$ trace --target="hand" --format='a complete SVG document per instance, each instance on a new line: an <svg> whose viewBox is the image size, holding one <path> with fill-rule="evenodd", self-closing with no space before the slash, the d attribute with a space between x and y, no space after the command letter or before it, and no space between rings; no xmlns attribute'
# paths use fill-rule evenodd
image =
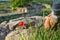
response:
<svg viewBox="0 0 60 40"><path fill-rule="evenodd" d="M50 21L50 17L46 16L45 18L44 27L45 29L49 28L50 24L49 25Z"/></svg>
<svg viewBox="0 0 60 40"><path fill-rule="evenodd" d="M49 15L45 17L44 28L46 29L50 27L54 27L54 26L57 22L57 20L55 18L51 17L53 14L49 14Z"/></svg>

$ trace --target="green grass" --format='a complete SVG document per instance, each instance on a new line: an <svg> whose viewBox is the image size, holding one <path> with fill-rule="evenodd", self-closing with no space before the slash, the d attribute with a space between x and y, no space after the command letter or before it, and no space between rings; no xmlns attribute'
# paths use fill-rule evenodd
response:
<svg viewBox="0 0 60 40"><path fill-rule="evenodd" d="M46 29L48 30L44 29L44 26L39 27L38 25L34 26L34 27L30 25L29 29L29 33L27 35L29 36L27 36L23 33L19 32L19 40L60 40L60 26L59 28L60 24L58 23L56 32L53 28L53 30L51 29ZM14 38L10 39L13 40L13 39Z"/></svg>
<svg viewBox="0 0 60 40"><path fill-rule="evenodd" d="M60 28L58 27L57 31L51 30L45 30L43 25L40 29L37 25L36 28L33 28L32 25L30 31L29 35L28 40L60 40ZM58 26L58 25L57 24L57 26ZM21 36L20 35L20 37L21 37ZM25 37L24 36L24 38L25 38Z"/></svg>
<svg viewBox="0 0 60 40"><path fill-rule="evenodd" d="M57 31L51 30L45 30L43 25L40 29L37 25L36 28L33 28L31 25L30 29L29 34L30 35L26 36L22 33L18 33L20 34L19 39L20 40L60 40L60 28L57 29ZM12 39L11 38L11 40L12 40Z"/></svg>
<svg viewBox="0 0 60 40"><path fill-rule="evenodd" d="M46 30L45 31L44 26L40 27L36 26L35 28L32 26L30 26L28 36L27 36L23 33L19 32L19 35L17 39L20 40L60 40L60 28L58 27L57 31L51 30ZM10 39L10 40L14 40L15 39L13 35ZM57 26L59 26L58 24Z"/></svg>

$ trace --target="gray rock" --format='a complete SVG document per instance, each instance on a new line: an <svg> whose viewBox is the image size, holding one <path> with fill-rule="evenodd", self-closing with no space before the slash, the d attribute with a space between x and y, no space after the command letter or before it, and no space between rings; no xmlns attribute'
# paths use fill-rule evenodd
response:
<svg viewBox="0 0 60 40"><path fill-rule="evenodd" d="M23 36L25 39L26 40L28 40L28 30L26 29L22 30L16 30L9 33L5 38L5 40L14 40L12 39L17 40L21 39L19 40L21 40Z"/></svg>
<svg viewBox="0 0 60 40"><path fill-rule="evenodd" d="M38 24L36 25L41 26L42 24L42 20L44 19L40 16L33 16L29 17L18 17L20 18L10 20L9 22L5 21L0 24L0 26L4 27L5 28L9 28L9 30L13 30L14 28L18 26L19 25L17 25L20 20L21 20L25 23L24 24L27 24L28 26L28 22L31 22L29 23L33 25ZM26 26L27 25L25 25L25 26Z"/></svg>
<svg viewBox="0 0 60 40"><path fill-rule="evenodd" d="M0 28L0 39L3 40L5 39L5 37L9 32L9 30L5 28L1 27Z"/></svg>
<svg viewBox="0 0 60 40"><path fill-rule="evenodd" d="M43 22L43 17L41 16L31 16L35 18L36 18L36 24L39 26L41 26Z"/></svg>
<svg viewBox="0 0 60 40"><path fill-rule="evenodd" d="M19 25L17 25L20 20L21 20L25 23L24 24L27 24L28 26L28 22L31 22L29 23L33 25L37 24L39 26L43 25L42 24L42 20L43 20L41 16L33 16L29 17L24 17L26 18L22 17L15 19L10 20L8 23L4 23L7 25L5 26L8 26L10 30L12 30L16 27ZM25 25L25 26L26 26L27 25Z"/></svg>
<svg viewBox="0 0 60 40"><path fill-rule="evenodd" d="M0 26L1 28L1 26L5 28L6 28L7 24L6 26L7 22L8 21L5 21L1 23Z"/></svg>
<svg viewBox="0 0 60 40"><path fill-rule="evenodd" d="M26 40L28 40L28 36L27 35L28 32L27 31L28 29L23 29L23 30L16 30L16 31L12 31L11 33L10 30L13 30L14 29L14 27L19 27L19 26L16 26L21 19L24 22L24 24L27 24L27 25L25 25L26 26L29 27L28 22L30 22L31 26L34 26L36 23L38 26L41 26L42 25L42 20L44 19L41 16L31 16L31 17L26 17L25 19L24 17L20 17L21 18L13 19L9 21L9 22L5 21L0 24L0 39L3 40L5 38L5 40L8 40L11 39L11 38L15 40L18 40L19 39L19 35L21 35L18 33L19 31L21 34L24 33L25 36L27 37ZM7 27L9 27L7 28ZM8 29L8 28L10 28ZM6 35L8 35L6 36ZM10 32L10 33L9 32ZM9 33L9 34L8 34ZM6 38L5 37L6 37Z"/></svg>
<svg viewBox="0 0 60 40"><path fill-rule="evenodd" d="M13 30L13 26L14 28L15 24L16 26L19 21L12 21L14 20L10 21L7 23L10 30Z"/></svg>
<svg viewBox="0 0 60 40"><path fill-rule="evenodd" d="M1 25L5 25L6 23L6 21L5 21L1 23Z"/></svg>

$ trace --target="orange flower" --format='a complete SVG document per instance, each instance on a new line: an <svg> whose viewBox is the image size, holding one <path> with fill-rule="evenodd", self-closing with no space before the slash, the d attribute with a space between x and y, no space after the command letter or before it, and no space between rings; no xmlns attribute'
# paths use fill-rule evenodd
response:
<svg viewBox="0 0 60 40"><path fill-rule="evenodd" d="M22 27L23 25L24 27L24 22L23 21L19 21L18 24L18 25Z"/></svg>

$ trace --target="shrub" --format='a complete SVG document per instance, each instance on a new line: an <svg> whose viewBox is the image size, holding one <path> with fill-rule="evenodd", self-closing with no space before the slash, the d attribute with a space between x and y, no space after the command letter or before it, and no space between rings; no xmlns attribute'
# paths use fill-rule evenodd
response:
<svg viewBox="0 0 60 40"><path fill-rule="evenodd" d="M47 8L43 8L41 12L41 15L44 16L48 15L50 12L51 14L51 10Z"/></svg>

